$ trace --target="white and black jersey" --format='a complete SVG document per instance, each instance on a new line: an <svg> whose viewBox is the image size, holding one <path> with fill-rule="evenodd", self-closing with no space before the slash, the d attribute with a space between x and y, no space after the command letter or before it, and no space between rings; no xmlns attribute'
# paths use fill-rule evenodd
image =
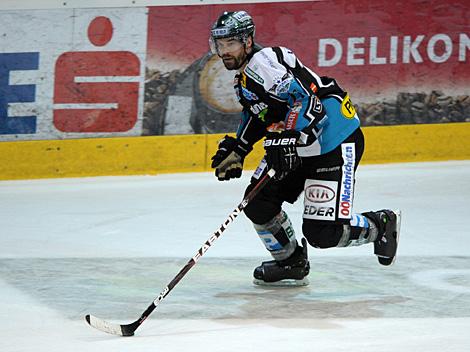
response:
<svg viewBox="0 0 470 352"><path fill-rule="evenodd" d="M298 148L298 152L301 157L320 155L332 150L356 130L359 126L359 120L346 92L341 89L334 79L319 76L301 63L292 51L283 47L268 47L256 51L251 56L244 70L235 76L234 86L239 102L243 106L242 117L237 133L237 138L250 147L266 135L267 131L276 129L295 130L302 132L301 141L304 145Z"/></svg>

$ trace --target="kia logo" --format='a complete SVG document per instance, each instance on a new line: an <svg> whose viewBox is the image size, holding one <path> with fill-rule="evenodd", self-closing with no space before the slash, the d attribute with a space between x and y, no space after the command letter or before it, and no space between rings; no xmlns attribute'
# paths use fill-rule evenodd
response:
<svg viewBox="0 0 470 352"><path fill-rule="evenodd" d="M309 186L308 186L306 190L305 191L305 195L308 200L315 203L325 203L330 201L334 199L335 197L335 191L332 189L326 186L318 184L314 184Z"/></svg>

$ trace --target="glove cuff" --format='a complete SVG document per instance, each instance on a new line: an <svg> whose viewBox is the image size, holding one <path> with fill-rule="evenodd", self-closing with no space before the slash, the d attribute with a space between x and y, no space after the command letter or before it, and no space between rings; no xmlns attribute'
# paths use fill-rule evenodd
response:
<svg viewBox="0 0 470 352"><path fill-rule="evenodd" d="M237 144L234 150L243 160L246 156L246 155L252 151L253 147L249 145L242 142L241 140L237 139Z"/></svg>

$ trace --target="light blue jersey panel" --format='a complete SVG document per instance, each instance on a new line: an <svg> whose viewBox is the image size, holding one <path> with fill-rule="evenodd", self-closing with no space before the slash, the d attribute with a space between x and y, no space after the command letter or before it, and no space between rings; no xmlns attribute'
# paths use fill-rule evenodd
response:
<svg viewBox="0 0 470 352"><path fill-rule="evenodd" d="M322 103L326 111L326 118L324 119L316 126L323 130L322 131L319 137L319 141L321 148L321 155L330 152L338 146L360 126L360 122L356 113L352 118L345 117L341 111L341 102L334 98L330 97L321 100Z"/></svg>

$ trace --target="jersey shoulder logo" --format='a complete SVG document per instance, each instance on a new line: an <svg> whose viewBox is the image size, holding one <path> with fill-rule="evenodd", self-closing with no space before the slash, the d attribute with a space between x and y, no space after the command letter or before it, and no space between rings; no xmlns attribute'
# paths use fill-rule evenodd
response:
<svg viewBox="0 0 470 352"><path fill-rule="evenodd" d="M349 96L349 94L347 94L345 98L343 100L341 104L341 111L344 117L348 119L353 119L356 115L356 111L354 105L353 105Z"/></svg>
<svg viewBox="0 0 470 352"><path fill-rule="evenodd" d="M292 77L289 73L285 73L282 77L276 76L278 77L273 77L273 85L269 90L269 92L271 92L278 96L280 96L284 95L288 92L289 92L292 81L293 83L293 79Z"/></svg>

